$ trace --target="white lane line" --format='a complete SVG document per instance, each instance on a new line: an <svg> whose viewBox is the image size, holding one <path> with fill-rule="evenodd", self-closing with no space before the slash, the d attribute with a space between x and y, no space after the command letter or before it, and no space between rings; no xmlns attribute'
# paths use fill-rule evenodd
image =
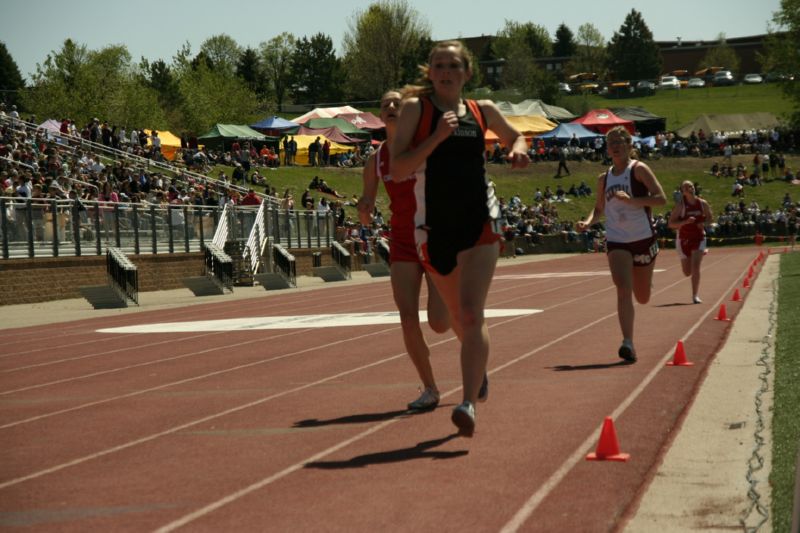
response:
<svg viewBox="0 0 800 533"><path fill-rule="evenodd" d="M278 480L301 469L307 463L320 460L326 456L366 437L398 421L400 418L394 418L367 429L345 441L294 464L281 471L215 501L157 529L157 533L167 533L183 526ZM534 354L583 331L588 328L617 315L615 311L568 333L489 371L491 375L529 357ZM590 296L612 290L613 285L553 306L549 309L577 301L581 301ZM579 448L579 458L583 457L583 450L589 447L594 436L589 436ZM659 294L668 290L677 284L684 283L684 279L679 279L654 294ZM462 387L458 386L442 394L441 397L447 397L460 391ZM566 474L566 470L563 476L552 483L546 490L545 495L560 482ZM503 325L520 319L522 317L515 317L496 325ZM655 373L663 367L664 360L659 366L655 367L651 374ZM575 465L570 465L568 469Z"/></svg>
<svg viewBox="0 0 800 533"><path fill-rule="evenodd" d="M509 533L518 531L541 503L575 466L583 461L587 451L591 450L602 428L602 422L572 453L559 467L522 506L507 524L501 529L501 533ZM673 357L674 348L670 348L659 361L632 392L626 397L610 415L614 419L619 418L653 380L657 374L665 368L665 364ZM738 277L720 297L683 336L683 339L687 338L698 329L711 314L717 312L719 305L727 298L727 294L739 283ZM674 285L683 280L679 280Z"/></svg>

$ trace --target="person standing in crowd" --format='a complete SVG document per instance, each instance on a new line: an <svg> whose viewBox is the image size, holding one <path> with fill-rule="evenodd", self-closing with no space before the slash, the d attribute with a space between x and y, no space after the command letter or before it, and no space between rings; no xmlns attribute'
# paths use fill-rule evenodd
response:
<svg viewBox="0 0 800 533"><path fill-rule="evenodd" d="M416 199L414 195L415 179L398 182L392 180L389 167L391 145L394 139L401 98L400 91L388 91L382 96L380 106L380 117L386 126L386 140L369 158L364 167L362 196L357 203L360 222L364 226L372 226L379 181L383 183L390 200L391 219L390 254L390 269L393 296L400 315L401 325L405 347L416 369L423 386L422 392L419 398L409 403L407 408L418 411L434 409L441 400L430 361L430 351L422 332L419 320L419 297L423 276L426 281L428 292L427 313L429 326L437 333L444 333L450 326L447 310L441 297L422 267L414 239L414 215L416 208ZM488 383L482 389L484 399L488 393Z"/></svg>
<svg viewBox="0 0 800 533"><path fill-rule="evenodd" d="M706 240L705 225L711 222L713 218L710 206L706 200L697 196L695 187L692 182L687 180L681 184L681 198L673 209L669 219L669 227L677 231L676 249L679 255L683 272L686 277L691 276L692 294L692 300L694 304L703 303L699 296L700 274L701 263L706 251Z"/></svg>
<svg viewBox="0 0 800 533"><path fill-rule="evenodd" d="M638 358L633 343L635 314L633 298L642 305L650 300L652 278L656 257L659 252L650 209L666 204L666 199L662 187L649 167L633 158L632 136L624 127L619 126L610 130L606 136L607 151L613 165L599 177L597 199L594 207L585 220L579 221L576 226L579 231L586 231L601 214L605 214L608 263L617 293L617 309L623 340L618 352L619 357L632 364Z"/></svg>
<svg viewBox="0 0 800 533"><path fill-rule="evenodd" d="M529 162L526 140L504 117L493 102L466 100L461 97L463 87L472 76L474 60L460 41L445 41L434 45L418 85L406 87L394 138L390 148L392 181L401 183L415 177L414 192L419 201L414 217L416 243L423 264L449 309L453 327L461 341L460 357L463 387L463 401L453 411L451 418L461 435L472 437L475 426L475 405L487 367L489 352L489 335L484 316L484 310L500 247L500 236L496 221L499 215L498 201L486 178L484 134L487 128L493 130L509 149L508 159L514 168L524 168Z"/></svg>

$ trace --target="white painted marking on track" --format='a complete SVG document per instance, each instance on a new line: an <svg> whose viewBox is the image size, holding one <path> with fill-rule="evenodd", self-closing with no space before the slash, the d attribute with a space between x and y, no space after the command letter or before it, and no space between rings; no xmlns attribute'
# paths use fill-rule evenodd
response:
<svg viewBox="0 0 800 533"><path fill-rule="evenodd" d="M244 318L149 324L99 329L98 333L172 333L226 331L237 331L279 329L317 328L400 324L399 312L395 311L390 312L320 314L289 316L248 317ZM485 309L485 318L494 318L529 315L543 312L541 309ZM419 314L421 322L427 322L427 313L421 310Z"/></svg>
<svg viewBox="0 0 800 533"><path fill-rule="evenodd" d="M543 273L521 274L497 275L493 279L510 280L533 279L567 278L572 277L610 276L610 271L607 269L600 271L576 272L551 272ZM666 271L663 269L654 269L654 273L662 272Z"/></svg>

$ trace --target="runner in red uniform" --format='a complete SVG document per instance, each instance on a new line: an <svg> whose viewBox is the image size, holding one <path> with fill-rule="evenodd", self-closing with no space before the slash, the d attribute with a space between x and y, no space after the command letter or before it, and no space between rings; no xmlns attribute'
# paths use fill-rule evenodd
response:
<svg viewBox="0 0 800 533"><path fill-rule="evenodd" d="M705 225L711 222L713 216L709 205L707 201L695 195L695 188L691 181L686 180L681 185L681 199L672 210L669 221L669 227L677 230L676 249L681 259L682 270L685 276L691 276L692 292L692 302L698 304L702 302L698 295L699 291L701 263L706 251L706 240Z"/></svg>

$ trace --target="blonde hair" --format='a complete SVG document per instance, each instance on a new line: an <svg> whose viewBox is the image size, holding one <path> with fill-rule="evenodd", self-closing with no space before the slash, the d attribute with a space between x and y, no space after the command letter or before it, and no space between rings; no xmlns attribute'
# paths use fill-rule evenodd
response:
<svg viewBox="0 0 800 533"><path fill-rule="evenodd" d="M606 142L608 145L608 141L611 136L614 135L618 136L624 140L626 144L629 148L629 155L630 159L634 159L638 160L639 156L638 152L632 145L632 136L630 132L623 126L615 126L606 132Z"/></svg>
<svg viewBox="0 0 800 533"><path fill-rule="evenodd" d="M427 96L433 93L433 86L428 76L431 63L435 54L443 50L450 48L454 48L456 53L460 56L464 66L465 72L471 72L474 61L472 54L466 46L459 40L450 40L440 42L434 45L429 54L427 64L419 66L420 75L414 83L407 85L401 90L401 94L404 99L423 95Z"/></svg>

